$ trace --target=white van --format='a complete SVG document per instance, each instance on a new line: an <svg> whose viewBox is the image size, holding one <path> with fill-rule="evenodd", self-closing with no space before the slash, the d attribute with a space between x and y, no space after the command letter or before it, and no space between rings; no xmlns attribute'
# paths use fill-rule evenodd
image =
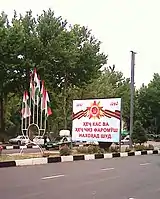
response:
<svg viewBox="0 0 160 199"><path fill-rule="evenodd" d="M121 144L128 145L129 145L130 140L130 136L128 135L123 139L121 140Z"/></svg>

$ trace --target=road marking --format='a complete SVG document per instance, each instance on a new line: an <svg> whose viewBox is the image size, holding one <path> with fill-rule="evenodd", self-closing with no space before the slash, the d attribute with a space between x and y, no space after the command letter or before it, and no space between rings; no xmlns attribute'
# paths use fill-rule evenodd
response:
<svg viewBox="0 0 160 199"><path fill-rule="evenodd" d="M140 166L145 166L150 164L152 163L144 163L140 164Z"/></svg>
<svg viewBox="0 0 160 199"><path fill-rule="evenodd" d="M54 176L49 176L41 178L43 180L51 179L63 177L66 175L56 175Z"/></svg>
<svg viewBox="0 0 160 199"><path fill-rule="evenodd" d="M104 168L100 170L104 171L115 170L113 169L115 168Z"/></svg>

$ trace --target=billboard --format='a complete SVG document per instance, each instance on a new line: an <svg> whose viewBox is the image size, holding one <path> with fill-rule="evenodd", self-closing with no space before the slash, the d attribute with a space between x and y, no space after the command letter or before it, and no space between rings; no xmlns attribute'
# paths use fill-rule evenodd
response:
<svg viewBox="0 0 160 199"><path fill-rule="evenodd" d="M72 140L75 141L91 141L112 142L119 142L120 132L121 109L121 98L114 98L110 99L100 99L78 100L73 100L73 105L72 126Z"/></svg>

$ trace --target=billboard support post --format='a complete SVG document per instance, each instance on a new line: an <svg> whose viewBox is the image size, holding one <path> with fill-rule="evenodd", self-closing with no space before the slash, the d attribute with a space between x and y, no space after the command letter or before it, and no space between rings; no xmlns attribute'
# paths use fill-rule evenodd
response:
<svg viewBox="0 0 160 199"><path fill-rule="evenodd" d="M121 98L121 102L120 115L120 128L119 135L120 133L119 138L119 150L121 153L121 142L122 128L122 100Z"/></svg>

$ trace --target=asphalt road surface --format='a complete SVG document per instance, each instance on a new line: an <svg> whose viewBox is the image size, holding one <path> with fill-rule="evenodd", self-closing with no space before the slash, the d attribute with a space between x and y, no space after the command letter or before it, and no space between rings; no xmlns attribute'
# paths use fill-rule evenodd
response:
<svg viewBox="0 0 160 199"><path fill-rule="evenodd" d="M44 165L23 167L7 168L0 168L0 175L1 179L0 186L0 198L5 199L63 199L61 198L70 199L127 199L131 198L138 199L160 199L160 156L156 155L147 156L141 156L101 160L80 161L64 163L59 163Z"/></svg>

